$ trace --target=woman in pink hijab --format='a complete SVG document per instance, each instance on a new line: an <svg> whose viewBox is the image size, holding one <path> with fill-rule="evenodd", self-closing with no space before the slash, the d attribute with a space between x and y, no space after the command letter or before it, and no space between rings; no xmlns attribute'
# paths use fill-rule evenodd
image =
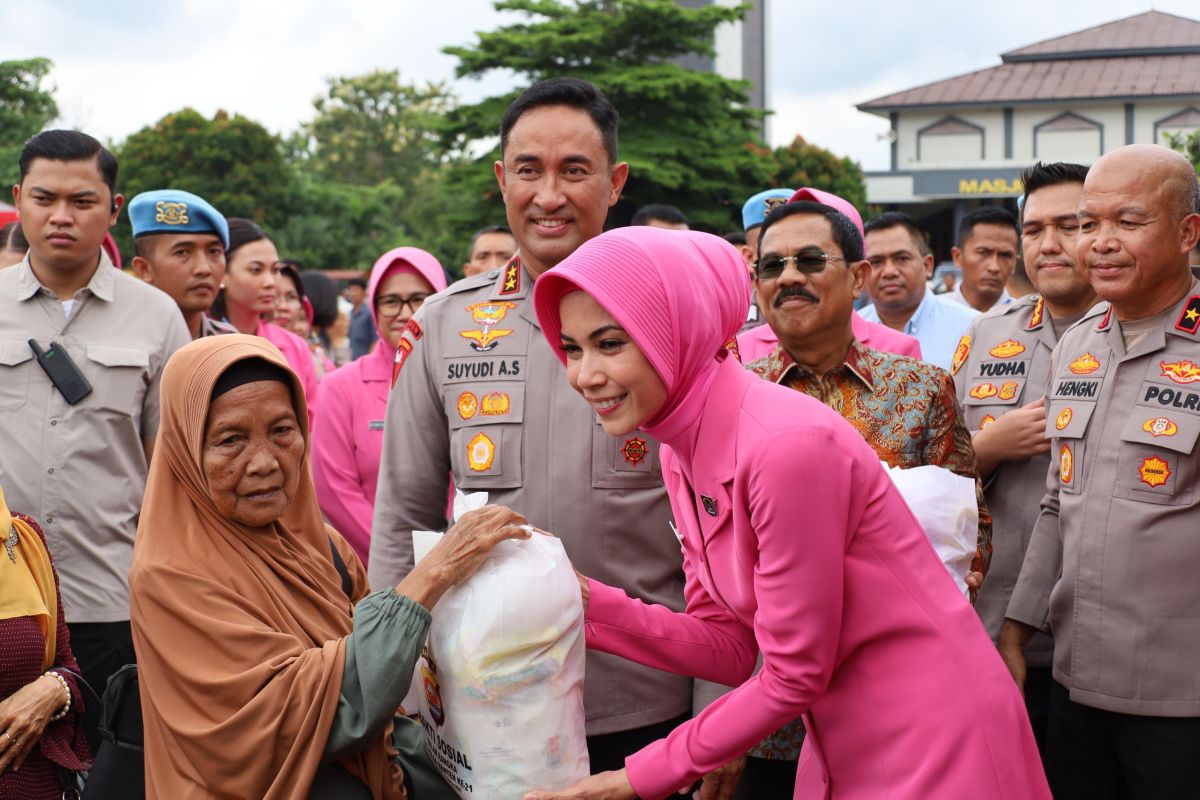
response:
<svg viewBox="0 0 1200 800"><path fill-rule="evenodd" d="M355 549L365 566L368 560L370 533L383 438L383 428L397 344L403 331L427 297L447 287L444 269L433 255L416 247L400 247L387 252L375 262L368 284L368 295L380 341L371 352L327 375L321 385L322 414L316 418L313 435L313 475L320 508L329 521Z"/></svg>
<svg viewBox="0 0 1200 800"><path fill-rule="evenodd" d="M714 235L639 227L611 231L586 243L536 282L535 304L543 332L567 367L568 382L592 405L610 436L642 430L663 443L662 466L684 554L686 612L645 604L594 580L582 578L588 646L655 667L738 687L666 737L629 757L624 770L591 776L564 793L533 791L526 799L665 797L741 755L785 722L802 715L808 732L796 777L795 798L1046 798L1050 796L1020 694L991 642L869 446L838 414L812 398L756 378L722 348L741 323L750 292L739 252ZM764 667L751 677L760 650Z"/></svg>

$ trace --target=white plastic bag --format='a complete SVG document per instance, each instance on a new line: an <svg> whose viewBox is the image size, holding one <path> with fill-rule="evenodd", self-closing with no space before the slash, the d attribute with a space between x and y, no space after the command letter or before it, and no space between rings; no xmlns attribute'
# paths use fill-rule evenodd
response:
<svg viewBox="0 0 1200 800"><path fill-rule="evenodd" d="M427 645L419 664L422 682L418 703L430 759L462 799L511 800L534 788L561 790L589 775L583 703L584 655L583 609L578 581L559 539L536 534L528 540L506 540L497 545L472 578L447 592L435 606ZM455 518L462 513L456 497Z"/></svg>
<svg viewBox="0 0 1200 800"><path fill-rule="evenodd" d="M965 596L970 592L965 580L976 551L978 535L978 506L975 481L937 466L922 466L909 469L893 468L881 461L883 466L930 540L943 563Z"/></svg>

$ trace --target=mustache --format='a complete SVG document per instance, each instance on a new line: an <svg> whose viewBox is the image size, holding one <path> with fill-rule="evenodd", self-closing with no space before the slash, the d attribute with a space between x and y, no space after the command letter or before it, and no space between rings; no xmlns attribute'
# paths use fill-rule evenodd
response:
<svg viewBox="0 0 1200 800"><path fill-rule="evenodd" d="M779 308L783 301L791 297L800 297L815 303L819 301L816 295L802 286L781 287L772 304L775 308Z"/></svg>

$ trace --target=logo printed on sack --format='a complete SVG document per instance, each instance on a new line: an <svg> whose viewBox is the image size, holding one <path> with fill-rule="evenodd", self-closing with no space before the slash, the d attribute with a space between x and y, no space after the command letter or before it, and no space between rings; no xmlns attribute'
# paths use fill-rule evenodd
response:
<svg viewBox="0 0 1200 800"><path fill-rule="evenodd" d="M635 465L643 461L647 454L648 450L645 440L637 436L635 436L625 441L621 449L624 459L629 463Z"/></svg>
<svg viewBox="0 0 1200 800"><path fill-rule="evenodd" d="M1082 375L1094 372L1102 365L1092 353L1087 352L1069 364L1069 370L1074 374Z"/></svg>
<svg viewBox="0 0 1200 800"><path fill-rule="evenodd" d="M1183 360L1172 363L1164 361L1160 362L1160 368L1163 376L1179 384L1188 384L1200 382L1200 367L1191 360Z"/></svg>
<svg viewBox="0 0 1200 800"><path fill-rule="evenodd" d="M509 311L516 308L516 303L507 301L477 303L466 307L474 322L480 326L480 330L459 330L459 335L468 340L471 347L478 352L486 352L494 348L498 340L514 333L511 329L494 328L503 321Z"/></svg>
<svg viewBox="0 0 1200 800"><path fill-rule="evenodd" d="M469 391L461 393L457 401L457 411L460 417L464 420L474 417L478 409L478 401L475 394Z"/></svg>
<svg viewBox="0 0 1200 800"><path fill-rule="evenodd" d="M1140 480L1153 488L1164 485L1172 473L1167 462L1157 456L1143 459L1139 468Z"/></svg>
<svg viewBox="0 0 1200 800"><path fill-rule="evenodd" d="M468 442L467 447L468 462L471 470L481 472L489 470L493 465L495 454L495 443L485 433L480 432Z"/></svg>
<svg viewBox="0 0 1200 800"><path fill-rule="evenodd" d="M423 693L429 709L429 713L433 720L439 727L445 723L445 714L440 695L440 690L436 674L436 666L433 661L427 644L423 649L422 656L423 662L421 668Z"/></svg>
<svg viewBox="0 0 1200 800"><path fill-rule="evenodd" d="M1025 352L1026 348L1019 342L1013 339L1008 339L993 347L989 352L993 357L1000 358L1010 358Z"/></svg>
<svg viewBox="0 0 1200 800"><path fill-rule="evenodd" d="M963 334L955 350L952 363L951 374L955 375L966 361L970 351L971 336Z"/></svg>
<svg viewBox="0 0 1200 800"><path fill-rule="evenodd" d="M1018 388L1018 384L1015 382L1007 382L1002 385L998 393L998 399L1005 400L1013 399L1016 395Z"/></svg>
<svg viewBox="0 0 1200 800"><path fill-rule="evenodd" d="M1161 436L1174 436L1178 431L1177 425L1172 421L1165 417L1160 417L1149 419L1144 422L1142 429L1147 432L1156 437Z"/></svg>
<svg viewBox="0 0 1200 800"><path fill-rule="evenodd" d="M993 384L985 383L972 388L969 393L969 396L975 399L984 399L992 397L996 395L998 390Z"/></svg>
<svg viewBox="0 0 1200 800"><path fill-rule="evenodd" d="M1044 311L1044 297L1039 297L1035 305L1033 312L1027 325L1027 330L1033 330L1037 328L1042 324Z"/></svg>
<svg viewBox="0 0 1200 800"><path fill-rule="evenodd" d="M990 414L986 414L982 419L979 426L979 431L996 421L995 417Z"/></svg>
<svg viewBox="0 0 1200 800"><path fill-rule="evenodd" d="M1061 482L1065 484L1071 484L1073 476L1073 454L1069 446L1065 444L1061 447L1060 454L1060 474Z"/></svg>
<svg viewBox="0 0 1200 800"><path fill-rule="evenodd" d="M183 202L174 202L160 201L155 204L156 215L155 221L163 224L172 225L188 224L190 221L188 214L188 204Z"/></svg>
<svg viewBox="0 0 1200 800"><path fill-rule="evenodd" d="M504 416L509 414L511 407L511 403L509 395L503 392L493 392L484 396L481 401L481 407L480 412L482 416Z"/></svg>
<svg viewBox="0 0 1200 800"><path fill-rule="evenodd" d="M1055 428L1060 431L1065 429L1070 423L1074 414L1070 407L1064 407L1057 416L1055 422Z"/></svg>

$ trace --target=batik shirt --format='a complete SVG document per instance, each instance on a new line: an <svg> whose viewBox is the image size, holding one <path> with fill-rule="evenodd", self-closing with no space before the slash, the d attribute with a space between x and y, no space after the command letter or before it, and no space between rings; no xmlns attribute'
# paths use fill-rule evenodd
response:
<svg viewBox="0 0 1200 800"><path fill-rule="evenodd" d="M991 518L986 507L971 440L960 413L951 376L942 368L911 358L875 350L853 339L843 364L826 374L818 376L798 365L780 344L763 358L747 364L747 368L766 380L806 393L840 413L876 451L881 461L892 467L911 468L930 464L976 480L979 511L979 530L976 553L970 570L986 574L991 555ZM749 753L756 757L778 760L796 760L805 734L801 720L795 720L760 743Z"/></svg>

